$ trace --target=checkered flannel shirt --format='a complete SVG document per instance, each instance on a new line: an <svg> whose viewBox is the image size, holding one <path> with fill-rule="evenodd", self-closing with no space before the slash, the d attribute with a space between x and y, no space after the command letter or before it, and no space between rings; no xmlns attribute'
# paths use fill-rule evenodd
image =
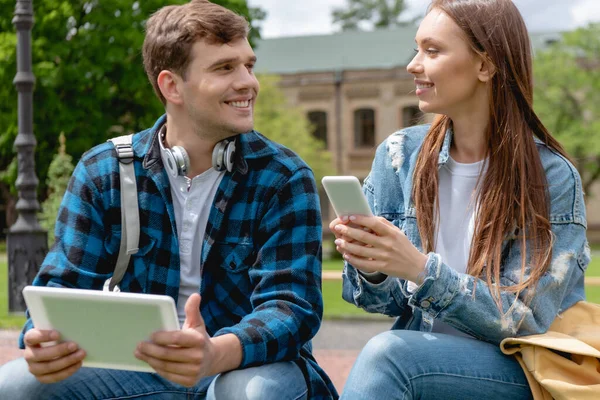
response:
<svg viewBox="0 0 600 400"><path fill-rule="evenodd" d="M243 351L241 368L288 360L295 361L304 374L311 399L337 398L333 384L311 355L311 339L319 330L323 308L321 292L321 221L318 195L312 171L295 153L254 131L238 136L234 172L225 174L212 204L204 238L201 259L201 313L211 336L233 333L241 340ZM68 287L101 290L104 283L112 275L119 250L121 226L118 160L112 143L104 143L88 151L78 163L63 199L55 229L56 241L47 255L33 284L40 286ZM169 182L161 159L157 132L167 118L163 115L152 128L134 135L133 144L141 229L139 251L131 257L129 267L120 284L121 291L170 295L177 302L180 274L179 246ZM23 334L33 326L29 318L19 340L23 349Z"/></svg>

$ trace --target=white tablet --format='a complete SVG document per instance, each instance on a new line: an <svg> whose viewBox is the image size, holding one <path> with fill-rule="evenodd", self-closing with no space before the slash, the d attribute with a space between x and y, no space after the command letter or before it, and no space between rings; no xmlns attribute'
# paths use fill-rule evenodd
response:
<svg viewBox="0 0 600 400"><path fill-rule="evenodd" d="M330 200L335 212L338 217L354 215L358 215L373 216L366 198L361 188L359 180L353 176L326 176L322 178L322 183L327 195Z"/></svg>
<svg viewBox="0 0 600 400"><path fill-rule="evenodd" d="M133 353L140 342L148 340L151 334L156 331L171 331L180 329L174 301L171 297L162 295L106 292L102 291L62 288L27 286L23 289L23 295L35 327L39 329L54 329L61 333L61 341L73 341L86 351L86 356L83 361L83 367L105 368L149 372L155 372L148 364L136 358Z"/></svg>

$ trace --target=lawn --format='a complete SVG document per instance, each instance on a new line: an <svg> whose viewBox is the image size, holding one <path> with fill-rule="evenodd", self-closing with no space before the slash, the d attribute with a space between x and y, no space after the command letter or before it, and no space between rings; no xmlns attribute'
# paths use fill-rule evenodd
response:
<svg viewBox="0 0 600 400"><path fill-rule="evenodd" d="M9 315L8 310L8 274L6 257L2 256L0 260L0 329L13 328L21 328L24 323L25 319L22 315Z"/></svg>

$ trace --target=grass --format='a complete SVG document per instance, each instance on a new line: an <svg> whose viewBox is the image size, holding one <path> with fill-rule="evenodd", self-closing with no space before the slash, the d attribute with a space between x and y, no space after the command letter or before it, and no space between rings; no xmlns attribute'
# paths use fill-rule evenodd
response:
<svg viewBox="0 0 600 400"><path fill-rule="evenodd" d="M21 315L12 315L8 313L8 269L6 257L1 257L3 258L0 262L0 329L20 329L23 325L26 319Z"/></svg>
<svg viewBox="0 0 600 400"><path fill-rule="evenodd" d="M343 260L340 258L335 258L337 259L324 260L322 264L322 269L324 270L337 271L341 271L343 268L343 264L344 266Z"/></svg>
<svg viewBox="0 0 600 400"><path fill-rule="evenodd" d="M592 256L592 258L590 264L589 264L586 272L586 276L595 277L600 277L600 254L596 256Z"/></svg>
<svg viewBox="0 0 600 400"><path fill-rule="evenodd" d="M386 318L380 315L371 314L349 303L342 299L342 284L341 280L328 280L322 282L322 287L324 306L324 319L357 318Z"/></svg>

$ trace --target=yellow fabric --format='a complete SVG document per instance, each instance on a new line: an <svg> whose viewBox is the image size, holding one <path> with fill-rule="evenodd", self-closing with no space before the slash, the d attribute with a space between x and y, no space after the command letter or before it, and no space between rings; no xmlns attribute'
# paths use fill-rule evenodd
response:
<svg viewBox="0 0 600 400"><path fill-rule="evenodd" d="M506 338L499 344L503 353L515 356L525 372L535 400L600 400L600 305L590 303L583 301L576 304L557 317L546 334L533 335L516 338ZM552 350L568 354L561 355Z"/></svg>

